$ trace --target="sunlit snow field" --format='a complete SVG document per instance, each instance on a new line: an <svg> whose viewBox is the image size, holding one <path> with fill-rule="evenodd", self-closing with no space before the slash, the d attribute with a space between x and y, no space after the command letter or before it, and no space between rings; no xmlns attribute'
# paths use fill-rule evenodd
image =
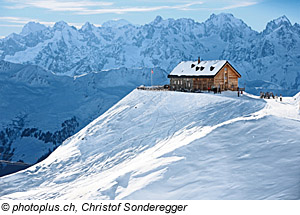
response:
<svg viewBox="0 0 300 215"><path fill-rule="evenodd" d="M0 199L165 199L300 199L300 116L299 109L300 95L288 98L284 97L282 102L272 100L264 100L248 94L238 98L236 92L226 92L218 95L203 93L157 92L135 90L86 127L66 141L44 161L21 172L0 178Z"/></svg>

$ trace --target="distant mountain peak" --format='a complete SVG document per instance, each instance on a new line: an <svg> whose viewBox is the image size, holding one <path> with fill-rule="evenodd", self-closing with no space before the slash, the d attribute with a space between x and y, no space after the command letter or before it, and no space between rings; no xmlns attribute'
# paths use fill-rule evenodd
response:
<svg viewBox="0 0 300 215"><path fill-rule="evenodd" d="M212 13L211 16L212 17L219 17L232 18L236 18L232 15L234 14L228 13L222 13L216 14Z"/></svg>
<svg viewBox="0 0 300 215"><path fill-rule="evenodd" d="M37 22L28 22L23 28L20 34L23 35L27 35L31 33L41 31L47 28L46 26L41 24Z"/></svg>
<svg viewBox="0 0 300 215"><path fill-rule="evenodd" d="M81 28L82 31L87 31L92 29L97 27L95 26L89 22L86 22Z"/></svg>
<svg viewBox="0 0 300 215"><path fill-rule="evenodd" d="M286 28L288 28L292 27L292 25L289 19L284 15L267 23L267 25L264 31L263 30L264 34L267 34L274 31L274 30L279 28L283 26Z"/></svg>
<svg viewBox="0 0 300 215"><path fill-rule="evenodd" d="M283 23L288 23L286 24L291 25L290 20L284 15L278 18L273 20L275 24L279 25Z"/></svg>
<svg viewBox="0 0 300 215"><path fill-rule="evenodd" d="M115 20L111 20L107 21L102 24L102 27L106 28L109 27L114 28L118 28L126 25L130 25L131 23L128 21L124 19L119 19Z"/></svg>
<svg viewBox="0 0 300 215"><path fill-rule="evenodd" d="M214 13L210 15L209 19L217 19L225 21L231 21L233 19L238 19L236 18L231 14L229 13L225 13L215 14Z"/></svg>
<svg viewBox="0 0 300 215"><path fill-rule="evenodd" d="M219 14L212 14L204 23L206 26L206 32L208 35L213 34L220 34L222 39L226 41L227 41L233 38L232 35L234 34L238 36L239 37L241 37L241 35L252 35L254 32L249 26L240 19L237 18L231 14L227 13L221 13Z"/></svg>
<svg viewBox="0 0 300 215"><path fill-rule="evenodd" d="M162 17L158 15L158 17L157 15L154 21L159 22L160 22L164 19Z"/></svg>
<svg viewBox="0 0 300 215"><path fill-rule="evenodd" d="M60 30L67 27L71 27L64 21L59 21L58 23L57 21L53 27L53 29L60 29Z"/></svg>
<svg viewBox="0 0 300 215"><path fill-rule="evenodd" d="M153 22L155 24L157 24L163 21L163 18L162 17L158 15L158 17L157 15Z"/></svg>
<svg viewBox="0 0 300 215"><path fill-rule="evenodd" d="M232 14L228 13L223 13L217 14L217 15L213 13L206 22L207 23L212 23L217 26L220 26L224 24L225 23L230 23L235 25L239 25L246 24L243 21L233 16Z"/></svg>

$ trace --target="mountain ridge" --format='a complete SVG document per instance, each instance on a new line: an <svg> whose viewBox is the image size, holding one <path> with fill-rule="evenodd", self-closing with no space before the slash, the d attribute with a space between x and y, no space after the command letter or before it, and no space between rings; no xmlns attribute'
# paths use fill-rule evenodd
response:
<svg viewBox="0 0 300 215"><path fill-rule="evenodd" d="M139 26L128 24L113 28L109 27L97 27L89 23L77 29L64 22L57 22L53 27L49 27L37 32L36 31L26 35L13 34L4 39L0 40L0 59L17 63L38 65L57 74L63 74L71 76L92 72L122 67L130 68L149 67L158 67L169 73L180 61L197 59L199 55L203 60L222 59L228 59L242 75L241 84L260 79L278 85L285 89L300 90L300 73L297 66L300 62L300 56L298 52L300 48L300 28L298 23L292 25L286 16L282 16L267 23L266 27L261 33L254 30L240 19L235 18L232 14L221 13L217 15L213 14L205 21L200 23L188 18L175 19L164 19L158 15L151 23Z"/></svg>

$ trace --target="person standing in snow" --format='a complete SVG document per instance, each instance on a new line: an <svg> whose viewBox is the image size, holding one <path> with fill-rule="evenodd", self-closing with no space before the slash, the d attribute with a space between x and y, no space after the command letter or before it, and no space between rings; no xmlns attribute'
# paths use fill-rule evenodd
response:
<svg viewBox="0 0 300 215"><path fill-rule="evenodd" d="M280 102L282 102L282 95L280 93Z"/></svg>
<svg viewBox="0 0 300 215"><path fill-rule="evenodd" d="M240 96L239 87L237 88L238 94L238 98Z"/></svg>

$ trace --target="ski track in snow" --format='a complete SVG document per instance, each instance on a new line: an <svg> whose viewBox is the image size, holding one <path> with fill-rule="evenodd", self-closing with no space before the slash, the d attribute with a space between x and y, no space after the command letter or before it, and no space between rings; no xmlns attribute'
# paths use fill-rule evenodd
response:
<svg viewBox="0 0 300 215"><path fill-rule="evenodd" d="M169 109L168 104L161 107L168 98L163 98L164 93L150 94L156 92L139 92L135 90L125 98L125 106L121 101L67 141L48 158L44 161L22 172L2 178L0 182L1 186L5 184L6 191L0 191L1 199L45 199L53 198L72 199L123 199L157 181L162 180L167 171L170 164L184 160L183 156L169 155L178 149L206 136L218 128L243 121L252 121L261 119L267 116L273 116L300 121L299 109L292 98L284 98L283 102L268 100L263 108L255 112L241 115L224 121L217 119L223 121L216 124L206 125L212 122L196 125L195 121L186 123L183 119L197 115L200 109L192 108L179 117ZM137 110L142 109L148 111L142 113L149 122L139 121L143 123L133 124L134 128L130 127L131 123L125 121L131 117L126 115L133 109ZM227 106L228 100L237 101L231 93L220 96L215 95L214 99L221 99L215 104L224 103L223 108ZM122 128L109 128L109 123L113 121L117 122L121 120L127 127L117 135L114 131ZM205 106L209 111L209 117L216 118L221 115L221 110L213 110L213 103ZM251 98L255 102L262 102L258 97L247 94L240 99ZM136 133L136 128L151 125L149 129L144 128L145 134ZM103 144L101 149L95 150L98 152L89 151L89 147L96 147L99 142ZM135 96L142 98L150 95L150 104L145 100L140 101ZM150 108L158 108L155 110L143 109L143 105L148 105L153 103ZM167 114L161 114L164 109L170 117L165 121L161 120ZM155 129L161 126L163 121L166 126L166 131L161 127L162 131ZM115 146L109 142L113 140L117 143L116 138L120 138L119 144ZM19 188L10 188L13 184L19 182ZM204 99L212 99L213 95L204 95ZM29 181L21 182L22 177L28 177ZM84 149L84 141L90 141ZM250 155L245 154L240 157L245 158ZM63 168L66 164L69 169ZM166 135L159 134L163 131ZM102 129L108 129L105 133ZM160 136L166 137L160 140ZM138 117L131 120L138 120Z"/></svg>

